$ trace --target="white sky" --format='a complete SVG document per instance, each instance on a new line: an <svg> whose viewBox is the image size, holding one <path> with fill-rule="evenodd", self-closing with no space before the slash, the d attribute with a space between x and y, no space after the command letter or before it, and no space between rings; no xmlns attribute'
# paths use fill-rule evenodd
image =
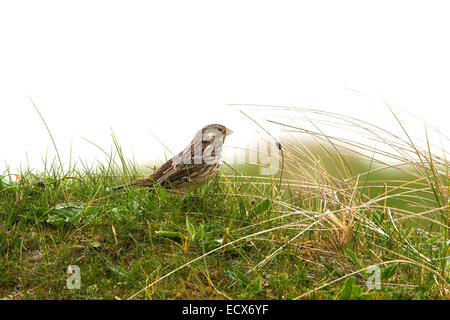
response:
<svg viewBox="0 0 450 320"><path fill-rule="evenodd" d="M180 151L203 125L215 122L222 123L236 131L226 144L239 145L255 136L246 119L226 104L237 103L269 104L316 108L350 115L374 122L388 129L396 125L379 98L384 97L391 105L404 109L437 126L444 134L449 135L450 83L450 3L446 1L208 1L24 1L0 1L0 169L5 162L13 169L29 161L30 167L39 167L47 148L52 155L52 146L45 128L27 97L28 93L36 103L51 129L64 160L68 161L70 148L73 143L73 158L106 160L103 154L77 136L89 139L108 150L112 144L110 128L114 130L127 155L141 161L162 156L162 146L151 136L150 131L163 140L172 151ZM423 126L413 127L413 121L407 121L417 135L422 136ZM367 93L369 97L357 94L346 87Z"/></svg>

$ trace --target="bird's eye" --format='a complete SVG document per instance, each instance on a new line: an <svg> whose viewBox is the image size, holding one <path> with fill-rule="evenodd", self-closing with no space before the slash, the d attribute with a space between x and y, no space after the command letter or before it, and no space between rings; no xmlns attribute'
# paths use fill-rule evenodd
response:
<svg viewBox="0 0 450 320"><path fill-rule="evenodd" d="M219 130L217 131L222 132L222 129L220 128L217 129Z"/></svg>

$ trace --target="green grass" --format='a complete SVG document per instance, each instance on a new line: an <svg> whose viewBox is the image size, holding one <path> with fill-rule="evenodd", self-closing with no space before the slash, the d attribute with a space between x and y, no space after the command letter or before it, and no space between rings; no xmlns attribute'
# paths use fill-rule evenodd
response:
<svg viewBox="0 0 450 320"><path fill-rule="evenodd" d="M423 160L392 179L392 174L365 177L363 173L382 166L373 155L361 160L343 152L342 146L328 137L325 142L316 141L321 150L302 146L290 139L283 142L284 166L281 190L279 175L272 177L254 176L255 166L251 164L236 166L234 170L224 166L222 172L214 181L200 188L181 193L159 188L153 190L129 188L119 192L108 191L113 187L142 175L143 171L122 154L119 142L114 138L115 151L95 167L71 164L65 170L56 164L46 164L42 173L29 169L14 175L7 171L0 175L0 298L11 299L332 299L448 299L450 290L448 181L448 163L422 150L417 149ZM66 285L68 265L78 265L81 271L81 288L69 290ZM369 269L378 266L381 280L380 288L368 288L366 281L374 275Z"/></svg>

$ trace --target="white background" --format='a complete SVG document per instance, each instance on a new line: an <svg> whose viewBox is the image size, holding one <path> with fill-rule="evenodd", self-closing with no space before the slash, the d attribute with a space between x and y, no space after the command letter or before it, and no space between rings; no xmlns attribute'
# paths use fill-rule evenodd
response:
<svg viewBox="0 0 450 320"><path fill-rule="evenodd" d="M0 169L6 163L14 170L20 166L40 167L45 153L54 154L49 136L26 94L34 100L47 121L66 164L72 145L74 159L105 160L101 152L78 136L84 137L109 150L112 144L111 127L123 145L127 156L143 161L163 156L163 149L150 133L154 133L173 151L181 150L204 124L218 122L230 127L235 131L226 144L238 145L254 136L246 119L227 104L242 103L285 105L312 108L342 113L370 121L389 129L397 125L380 98L384 98L393 106L409 111L448 134L450 99L450 25L448 1L167 1L24 1L0 1ZM423 136L423 126L407 120L415 135ZM369 94L362 95L348 88Z"/></svg>

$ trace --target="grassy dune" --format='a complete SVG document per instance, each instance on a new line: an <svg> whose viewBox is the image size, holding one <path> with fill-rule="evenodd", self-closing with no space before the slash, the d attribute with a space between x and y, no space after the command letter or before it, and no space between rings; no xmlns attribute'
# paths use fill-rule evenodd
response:
<svg viewBox="0 0 450 320"><path fill-rule="evenodd" d="M361 130L378 143L377 148L327 135L323 130L307 130L291 123L274 123L286 130L279 153L281 170L275 176L257 176L259 163L248 163L231 167L224 166L220 175L208 185L181 194L159 188L152 190L129 188L119 192L110 192L112 187L142 175L142 170L123 155L118 141L114 138L115 152L105 155L105 161L92 168L70 165L70 169L62 169L57 159L42 172L30 170L14 175L5 171L0 177L0 298L9 299L448 299L450 290L449 227L449 164L443 149L443 157L431 153L429 148L419 148L407 134L400 138L369 124L339 115L322 112L324 116L341 123L352 122L352 130ZM77 265L81 273L80 289L67 289L68 265ZM307 110L286 108L286 112L312 112ZM253 120L263 129L266 122ZM390 147L390 151L382 151L381 144Z"/></svg>

